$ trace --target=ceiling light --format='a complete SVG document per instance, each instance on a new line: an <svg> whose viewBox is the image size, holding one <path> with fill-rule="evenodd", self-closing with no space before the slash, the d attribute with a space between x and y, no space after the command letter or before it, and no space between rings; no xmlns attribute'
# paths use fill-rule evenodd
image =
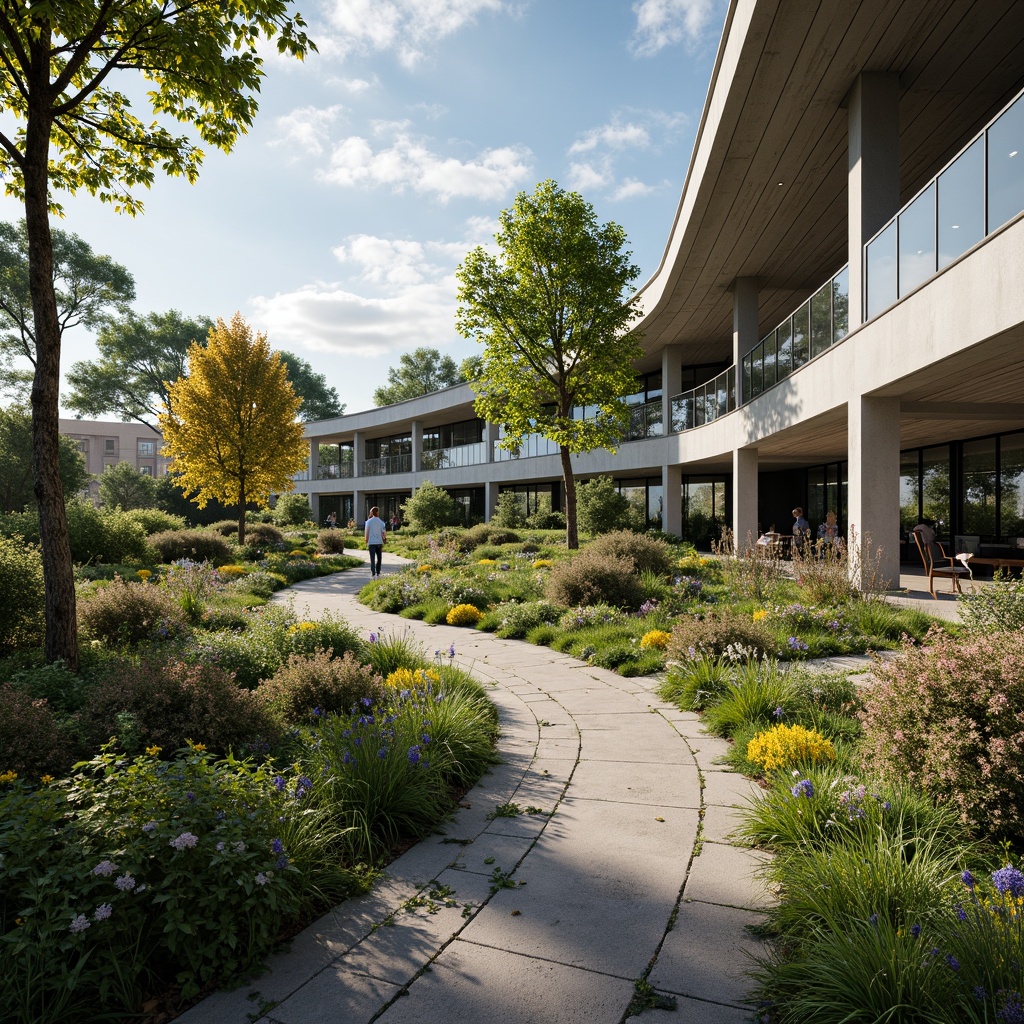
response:
<svg viewBox="0 0 1024 1024"><path fill-rule="evenodd" d="M959 229L960 225L956 224L954 224L953 226L952 224L952 229L956 230Z"/></svg>
<svg viewBox="0 0 1024 1024"><path fill-rule="evenodd" d="M1012 158L1018 155L1018 151L1014 150L1009 153L1009 157Z"/></svg>

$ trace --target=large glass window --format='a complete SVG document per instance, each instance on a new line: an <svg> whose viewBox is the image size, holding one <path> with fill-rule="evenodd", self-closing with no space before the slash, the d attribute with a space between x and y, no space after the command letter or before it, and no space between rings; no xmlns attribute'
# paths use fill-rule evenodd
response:
<svg viewBox="0 0 1024 1024"><path fill-rule="evenodd" d="M1024 209L1024 97L1020 97L990 128L987 133L988 139L987 193L988 203L987 230L991 232L1011 219Z"/></svg>
<svg viewBox="0 0 1024 1024"><path fill-rule="evenodd" d="M810 306L811 312L811 356L816 356L823 352L832 344L832 324L831 289L827 287L822 289L812 297Z"/></svg>
<svg viewBox="0 0 1024 1024"><path fill-rule="evenodd" d="M919 451L915 450L901 454L900 473L900 517L901 533L908 534L920 521L920 476Z"/></svg>
<svg viewBox="0 0 1024 1024"><path fill-rule="evenodd" d="M809 303L806 303L795 312L792 318L792 331L793 363L795 369L808 362L810 356L809 351Z"/></svg>
<svg viewBox="0 0 1024 1024"><path fill-rule="evenodd" d="M994 437L963 443L963 487L962 492L963 512L961 534L995 536L997 532L996 501L997 487L996 454L996 442Z"/></svg>
<svg viewBox="0 0 1024 1024"><path fill-rule="evenodd" d="M763 341L762 345L764 352L763 389L766 390L772 387L777 382L776 371L776 340L774 332Z"/></svg>
<svg viewBox="0 0 1024 1024"><path fill-rule="evenodd" d="M726 494L728 482L723 479L685 478L682 485L683 536L702 550L711 550L711 545L720 541L722 528L727 524Z"/></svg>
<svg viewBox="0 0 1024 1024"><path fill-rule="evenodd" d="M1002 537L1024 538L1024 434L1018 433L1002 437L1000 447L1000 532Z"/></svg>
<svg viewBox="0 0 1024 1024"><path fill-rule="evenodd" d="M924 449L922 465L922 511L924 517L936 522L936 531L939 539L948 539L950 523L950 500L951 492L950 451L948 446L938 446Z"/></svg>
<svg viewBox="0 0 1024 1024"><path fill-rule="evenodd" d="M870 319L896 302L897 298L896 263L896 225L894 221L869 243L866 248L866 315Z"/></svg>
<svg viewBox="0 0 1024 1024"><path fill-rule="evenodd" d="M792 321L788 320L776 330L778 353L778 376L780 380L786 377L793 369Z"/></svg>
<svg viewBox="0 0 1024 1024"><path fill-rule="evenodd" d="M934 274L936 269L935 238L935 186L932 182L899 216L899 295L906 295Z"/></svg>
<svg viewBox="0 0 1024 1024"><path fill-rule="evenodd" d="M938 268L944 267L961 255L984 237L984 140L979 137L938 179Z"/></svg>
<svg viewBox="0 0 1024 1024"><path fill-rule="evenodd" d="M833 280L833 339L834 343L845 337L849 329L849 272L848 267L840 271Z"/></svg>

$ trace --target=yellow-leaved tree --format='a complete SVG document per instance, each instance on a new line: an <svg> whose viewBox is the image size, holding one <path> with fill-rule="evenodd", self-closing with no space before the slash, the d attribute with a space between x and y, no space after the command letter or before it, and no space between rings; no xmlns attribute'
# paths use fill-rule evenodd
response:
<svg viewBox="0 0 1024 1024"><path fill-rule="evenodd" d="M255 334L238 312L228 325L220 318L210 330L206 346L193 342L188 354L190 374L169 385L168 401L158 419L165 441L163 454L172 460L170 467L185 494L202 509L211 498L238 506L238 544L245 543L245 508L250 501L266 507L272 492L293 489L292 476L307 466L308 447L296 415L302 400L296 396L279 355L272 352L263 333Z"/></svg>

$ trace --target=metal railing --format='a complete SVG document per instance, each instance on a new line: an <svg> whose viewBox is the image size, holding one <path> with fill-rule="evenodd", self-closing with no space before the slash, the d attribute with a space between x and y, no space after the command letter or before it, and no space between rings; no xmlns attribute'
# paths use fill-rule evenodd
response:
<svg viewBox="0 0 1024 1024"><path fill-rule="evenodd" d="M410 453L367 459L363 460L360 465L360 476L381 476L412 472L412 457Z"/></svg>
<svg viewBox="0 0 1024 1024"><path fill-rule="evenodd" d="M710 422L736 409L736 381L735 366L732 366L710 381L671 399L671 432L681 432Z"/></svg>
<svg viewBox="0 0 1024 1024"><path fill-rule="evenodd" d="M476 442L463 445L423 451L421 457L421 469L425 471L435 470L480 464L487 461L487 442Z"/></svg>
<svg viewBox="0 0 1024 1024"><path fill-rule="evenodd" d="M630 407L630 423L624 441L632 441L662 436L664 432L662 401L658 399L644 404Z"/></svg>

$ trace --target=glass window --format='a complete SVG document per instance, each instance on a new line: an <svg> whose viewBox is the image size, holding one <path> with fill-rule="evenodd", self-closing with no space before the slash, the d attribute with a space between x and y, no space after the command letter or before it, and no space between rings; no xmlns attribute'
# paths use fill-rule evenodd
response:
<svg viewBox="0 0 1024 1024"><path fill-rule="evenodd" d="M899 295L905 295L932 276L936 269L935 234L935 186L932 182L899 216Z"/></svg>
<svg viewBox="0 0 1024 1024"><path fill-rule="evenodd" d="M779 381L783 379L793 370L792 320L788 320L775 331L777 342L777 372Z"/></svg>
<svg viewBox="0 0 1024 1024"><path fill-rule="evenodd" d="M832 344L832 325L831 288L825 287L813 296L810 304L811 314L811 356L816 356L825 351Z"/></svg>
<svg viewBox="0 0 1024 1024"><path fill-rule="evenodd" d="M663 509L663 485L659 484L650 484L647 489L647 529L662 529Z"/></svg>
<svg viewBox="0 0 1024 1024"><path fill-rule="evenodd" d="M1000 532L1002 537L1024 537L1024 434L1019 433L1002 437L1000 447Z"/></svg>
<svg viewBox="0 0 1024 1024"><path fill-rule="evenodd" d="M105 439L104 446L105 454L112 454L116 452L116 439Z"/></svg>
<svg viewBox="0 0 1024 1024"><path fill-rule="evenodd" d="M816 524L824 522L827 503L825 466L811 467L807 473L807 498L806 519Z"/></svg>
<svg viewBox="0 0 1024 1024"><path fill-rule="evenodd" d="M924 449L922 471L922 512L924 517L935 522L938 539L949 539L951 482L950 465L950 454L948 445Z"/></svg>
<svg viewBox="0 0 1024 1024"><path fill-rule="evenodd" d="M810 308L809 303L805 303L792 317L792 331L793 365L795 369L807 363L810 357L809 346L809 314Z"/></svg>
<svg viewBox="0 0 1024 1024"><path fill-rule="evenodd" d="M155 453L155 442L151 441L138 441L138 453L139 457L153 457Z"/></svg>
<svg viewBox="0 0 1024 1024"><path fill-rule="evenodd" d="M938 268L942 268L961 255L984 237L984 140L979 138L948 168L938 178Z"/></svg>
<svg viewBox="0 0 1024 1024"><path fill-rule="evenodd" d="M963 443L963 488L962 492L963 514L961 533L969 535L979 535L993 537L997 536L996 505L997 475L996 470L996 444L995 437Z"/></svg>
<svg viewBox="0 0 1024 1024"><path fill-rule="evenodd" d="M991 232L1024 210L1024 97L1020 97L988 130L987 196L988 200L987 230Z"/></svg>
<svg viewBox="0 0 1024 1024"><path fill-rule="evenodd" d="M153 475L153 468L147 465L139 466L139 474L152 477Z"/></svg>
<svg viewBox="0 0 1024 1024"><path fill-rule="evenodd" d="M869 320L896 302L897 298L896 267L896 225L894 221L869 243L866 248L866 315Z"/></svg>
<svg viewBox="0 0 1024 1024"><path fill-rule="evenodd" d="M920 521L920 490L919 453L916 449L912 451L901 453L900 474L900 519L901 533L908 534ZM911 557L915 554L914 550L910 550Z"/></svg>
<svg viewBox="0 0 1024 1024"><path fill-rule="evenodd" d="M753 397L752 386L752 354L749 353L742 358L742 391L741 398L744 403L748 401Z"/></svg>
<svg viewBox="0 0 1024 1024"><path fill-rule="evenodd" d="M771 388L776 382L776 337L774 332L762 341L764 353L763 386L764 390Z"/></svg>
<svg viewBox="0 0 1024 1024"><path fill-rule="evenodd" d="M836 275L832 282L833 288L833 344L839 341L848 334L849 324L849 271L847 266Z"/></svg>
<svg viewBox="0 0 1024 1024"><path fill-rule="evenodd" d="M752 381L752 396L756 396L761 394L764 388L763 381L763 370L764 354L763 345L759 345L753 352Z"/></svg>

